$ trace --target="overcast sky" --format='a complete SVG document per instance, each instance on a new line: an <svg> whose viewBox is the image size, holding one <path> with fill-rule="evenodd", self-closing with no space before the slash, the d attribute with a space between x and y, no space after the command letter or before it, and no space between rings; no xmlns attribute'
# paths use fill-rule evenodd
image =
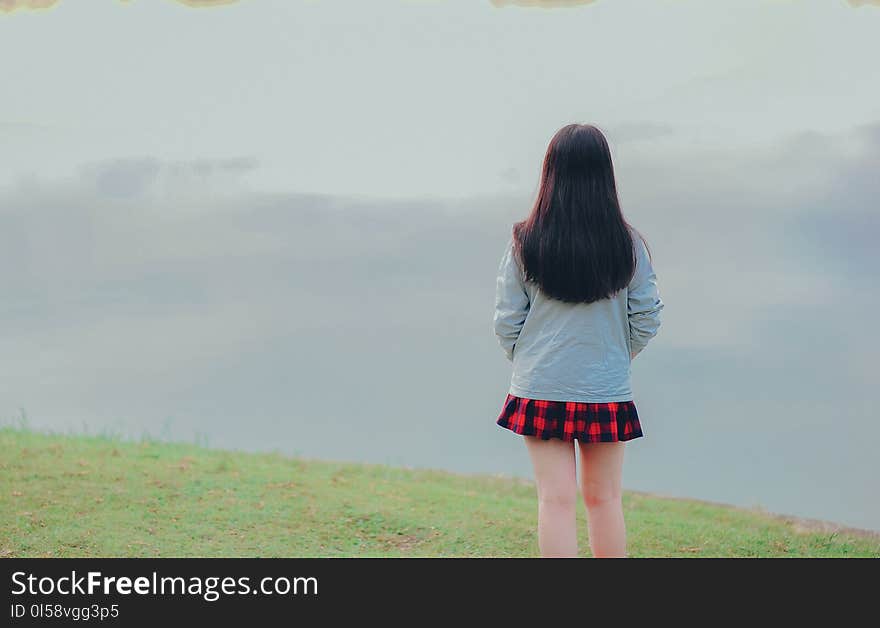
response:
<svg viewBox="0 0 880 628"><path fill-rule="evenodd" d="M530 473L522 444L494 425L511 373L491 331L495 275L511 223L527 213L547 142L559 127L576 120L606 128L613 148L625 214L648 239L666 306L660 335L634 363L634 393L648 438L631 446L625 480L633 488L725 501L880 528L877 494L876 331L880 179L880 8L842 1L600 1L567 8L545 9L474 0L444 2L251 0L198 9L178 2L59 1L47 9L0 13L0 215L0 418L26 412L34 426L201 437L213 445L488 472Z"/></svg>
<svg viewBox="0 0 880 628"><path fill-rule="evenodd" d="M261 188L381 196L468 195L533 190L543 148L553 131L572 120L594 121L615 133L618 142L663 143L663 150L692 152L696 146L752 146L803 131L838 133L877 119L880 70L875 53L880 13L874 6L855 7L843 0L741 0L709 3L696 0L603 1L571 8L539 9L482 0L417 1L389 0L361 1L251 0L198 9L179 2L60 1L47 10L17 10L0 18L0 50L4 59L0 177L6 181L34 172L68 177L71 165L112 156L149 156L168 161L228 158L253 160L258 165L245 175Z"/></svg>

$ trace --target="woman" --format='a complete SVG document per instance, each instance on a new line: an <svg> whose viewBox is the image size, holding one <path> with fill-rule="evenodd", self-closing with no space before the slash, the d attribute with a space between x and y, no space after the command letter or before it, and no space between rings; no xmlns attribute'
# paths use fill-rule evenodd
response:
<svg viewBox="0 0 880 628"><path fill-rule="evenodd" d="M590 545L594 557L626 557L626 536L621 497L621 480L625 441L643 436L631 389L631 361L659 331L662 303L648 249L642 237L626 222L620 209L609 147L603 134L595 126L571 124L557 131L546 152L537 199L528 218L515 224L498 270L493 330L513 368L510 387L497 424L523 436L533 465L538 497L538 543L543 557L577 557L576 514L578 487L574 441L578 443L581 465L581 492L587 509Z"/></svg>

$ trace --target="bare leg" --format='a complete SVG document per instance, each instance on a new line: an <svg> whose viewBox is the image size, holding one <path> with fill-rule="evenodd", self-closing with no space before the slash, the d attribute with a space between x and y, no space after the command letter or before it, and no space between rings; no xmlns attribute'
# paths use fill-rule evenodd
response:
<svg viewBox="0 0 880 628"><path fill-rule="evenodd" d="M578 491L574 442L568 442L553 438L545 441L533 436L524 436L534 470L537 488L538 502L538 534L539 546L542 557L577 557L576 514L577 495Z"/></svg>
<svg viewBox="0 0 880 628"><path fill-rule="evenodd" d="M626 535L622 504L621 484L625 442L601 442L599 443L580 443L581 489L587 510L590 545L594 557L626 557Z"/></svg>

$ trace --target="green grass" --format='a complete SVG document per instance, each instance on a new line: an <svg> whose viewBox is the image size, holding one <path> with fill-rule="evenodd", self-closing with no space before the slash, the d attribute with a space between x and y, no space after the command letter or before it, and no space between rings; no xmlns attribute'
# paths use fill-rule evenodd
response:
<svg viewBox="0 0 880 628"><path fill-rule="evenodd" d="M112 437L43 434L15 427L0 428L0 557L228 557L392 556L503 557L536 556L536 502L533 484L515 479L298 459L274 453L256 454L207 449L194 445L151 441L127 441ZM824 533L798 531L792 523L758 512L699 502L626 493L625 502L630 556L805 557L880 556L880 538L846 532ZM580 554L589 555L584 508L579 509Z"/></svg>

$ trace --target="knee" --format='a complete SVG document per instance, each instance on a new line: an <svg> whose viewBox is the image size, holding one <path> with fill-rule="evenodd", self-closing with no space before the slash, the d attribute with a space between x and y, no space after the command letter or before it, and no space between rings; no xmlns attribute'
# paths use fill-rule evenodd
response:
<svg viewBox="0 0 880 628"><path fill-rule="evenodd" d="M621 505L621 491L613 487L587 484L582 487L582 493L585 504L588 509L600 508L611 505Z"/></svg>

